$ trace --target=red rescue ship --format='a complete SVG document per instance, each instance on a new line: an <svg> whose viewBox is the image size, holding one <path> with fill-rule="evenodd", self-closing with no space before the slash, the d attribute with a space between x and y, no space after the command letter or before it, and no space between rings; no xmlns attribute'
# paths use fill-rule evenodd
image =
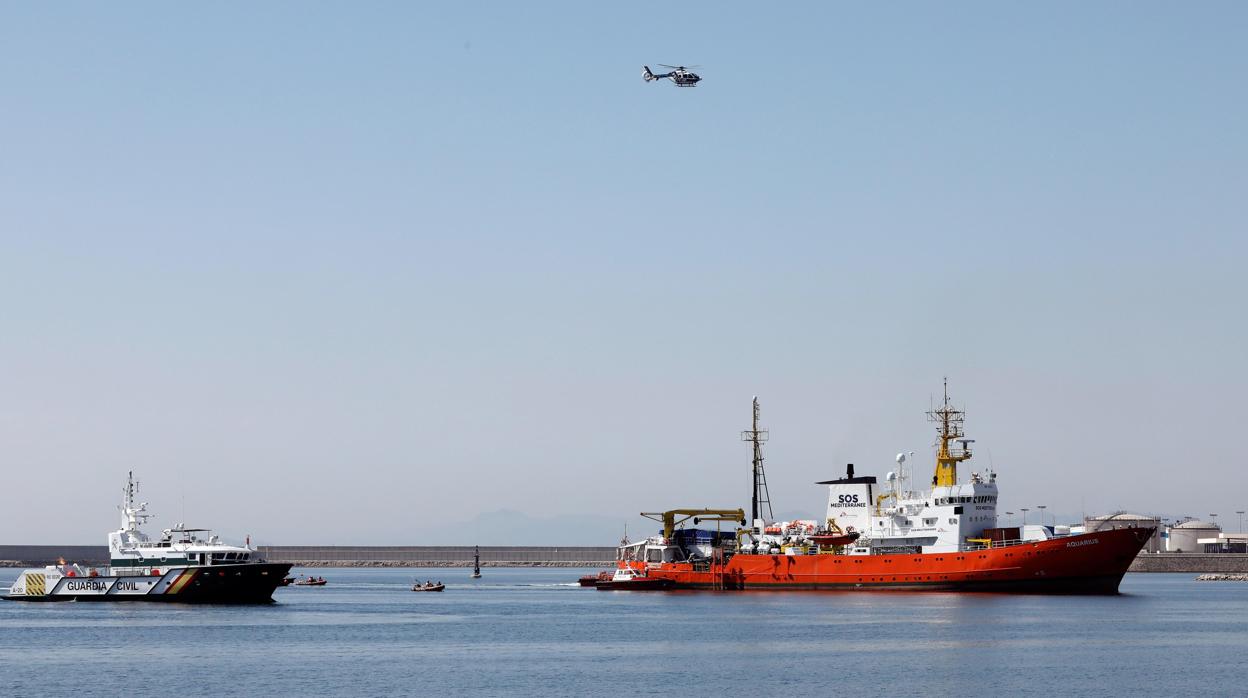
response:
<svg viewBox="0 0 1248 698"><path fill-rule="evenodd" d="M750 527L741 509L683 509L645 515L663 522L663 534L621 547L615 584L597 585L601 589L708 589L741 590L788 589L931 590L935 591L1115 594L1129 565L1153 533L1151 526L1072 535L1047 526L997 527L997 474L991 469L972 473L964 481L958 477L958 464L971 458L971 440L963 437L964 412L951 406L946 389L943 404L927 413L938 429L936 467L930 488L911 490L903 455L898 455L899 472L889 472L882 486L874 476L855 476L852 463L843 477L818 483L829 488L825 521L769 522L760 515L769 508L761 447L768 433L758 428L759 407L755 398L753 428L742 435L754 445L754 489ZM716 523L717 531L682 527L687 521Z"/></svg>

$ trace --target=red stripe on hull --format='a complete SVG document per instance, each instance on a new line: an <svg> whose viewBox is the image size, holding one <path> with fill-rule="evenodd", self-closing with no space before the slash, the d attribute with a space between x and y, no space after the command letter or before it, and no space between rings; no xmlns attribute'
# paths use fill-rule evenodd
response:
<svg viewBox="0 0 1248 698"><path fill-rule="evenodd" d="M836 589L903 590L1116 594L1122 576L1154 530L1150 528L1114 530L968 552L895 555L735 555L723 567L697 571L690 563L673 563L650 567L649 576L673 580L676 588L727 589L742 590L787 589L797 590Z"/></svg>

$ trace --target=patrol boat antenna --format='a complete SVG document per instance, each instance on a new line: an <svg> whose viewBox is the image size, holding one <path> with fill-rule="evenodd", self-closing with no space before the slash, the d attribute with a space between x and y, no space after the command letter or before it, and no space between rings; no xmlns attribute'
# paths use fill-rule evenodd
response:
<svg viewBox="0 0 1248 698"><path fill-rule="evenodd" d="M939 408L929 410L927 414L930 421L937 423L939 445L936 470L933 479L933 487L949 487L957 484L957 464L972 457L970 445L975 440L964 438L963 425L966 412L953 408L948 395L946 378L944 382L943 402ZM956 441L962 446L953 448L949 447L951 441Z"/></svg>
<svg viewBox="0 0 1248 698"><path fill-rule="evenodd" d="M139 526L147 522L151 515L146 513L147 501L136 504L135 497L139 489L139 482L133 478L133 472L129 470L127 483L123 491L123 503L120 508L122 513L121 527L122 531L131 534L132 538L139 540L147 540L145 536L139 531Z"/></svg>
<svg viewBox="0 0 1248 698"><path fill-rule="evenodd" d="M758 399L755 395L752 403L753 409L752 430L742 431L742 440L753 443L753 485L752 496L751 525L759 528L760 508L765 506L767 514L765 521L771 521L774 517L770 501L763 464L764 460L761 449L761 444L768 440L769 430L759 430L760 407Z"/></svg>

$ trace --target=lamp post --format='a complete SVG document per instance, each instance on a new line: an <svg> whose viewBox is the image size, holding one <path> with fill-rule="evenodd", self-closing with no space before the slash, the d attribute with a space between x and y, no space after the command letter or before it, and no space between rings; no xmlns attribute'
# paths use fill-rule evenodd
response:
<svg viewBox="0 0 1248 698"><path fill-rule="evenodd" d="M1243 516L1245 511L1241 510L1236 512L1239 517L1239 524L1237 532L1242 533L1244 532L1243 525Z"/></svg>
<svg viewBox="0 0 1248 698"><path fill-rule="evenodd" d="M1020 509L1022 513L1022 524L1025 528L1026 524L1026 516L1029 509L1024 507Z"/></svg>
<svg viewBox="0 0 1248 698"><path fill-rule="evenodd" d="M1041 519L1041 526L1045 526L1045 513L1044 511L1047 507L1047 505L1037 505L1037 507L1040 511Z"/></svg>
<svg viewBox="0 0 1248 698"><path fill-rule="evenodd" d="M1005 512L1008 517L1011 517L1010 521L1012 522L1012 517L1016 514L1013 512L1008 511L1006 512Z"/></svg>

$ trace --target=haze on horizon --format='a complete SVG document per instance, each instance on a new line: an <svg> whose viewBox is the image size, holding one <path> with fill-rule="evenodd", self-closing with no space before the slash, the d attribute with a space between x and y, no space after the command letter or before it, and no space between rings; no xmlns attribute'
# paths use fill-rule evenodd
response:
<svg viewBox="0 0 1248 698"><path fill-rule="evenodd" d="M812 485L855 463L859 473L883 476L899 451L915 451L919 476L930 476L933 429L923 417L946 375L979 451L971 466L999 471L1003 511L1042 504L1062 516L1127 509L1173 516L1218 514L1229 529L1248 504L1244 458L1248 157L1244 4L1143 2L1030 6L681 3L678 14L645 7L542 3L201 6L6 3L0 10L0 436L6 472L3 543L103 543L128 469L137 472L160 527L181 520L274 544L612 544L637 512L684 506L748 506L750 396L762 400L769 485L777 512L820 513L827 493ZM642 64L701 64L697 89L641 81Z"/></svg>

